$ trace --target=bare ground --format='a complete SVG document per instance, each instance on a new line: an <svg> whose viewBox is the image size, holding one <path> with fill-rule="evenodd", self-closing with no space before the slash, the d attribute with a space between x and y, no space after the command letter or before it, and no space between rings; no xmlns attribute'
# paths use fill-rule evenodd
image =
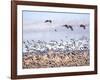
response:
<svg viewBox="0 0 100 80"><path fill-rule="evenodd" d="M23 56L23 64L22 62L23 66L23 69L38 68L44 68L59 67L63 67L78 66L89 66L90 62L89 51L77 51L66 53L55 53L51 51L50 51L46 54L42 54L28 53L24 53Z"/></svg>

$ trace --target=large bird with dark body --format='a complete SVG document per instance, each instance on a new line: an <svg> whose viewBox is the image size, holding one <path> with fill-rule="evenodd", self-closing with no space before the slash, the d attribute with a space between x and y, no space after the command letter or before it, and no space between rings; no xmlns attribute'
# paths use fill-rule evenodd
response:
<svg viewBox="0 0 100 80"><path fill-rule="evenodd" d="M73 27L70 25L65 25L67 24L63 25L63 27L67 27L66 28L71 30L72 31L73 31Z"/></svg>
<svg viewBox="0 0 100 80"><path fill-rule="evenodd" d="M83 24L81 24L80 27L83 27L81 28L86 29L86 26Z"/></svg>
<svg viewBox="0 0 100 80"><path fill-rule="evenodd" d="M52 20L45 20L45 23L52 23Z"/></svg>

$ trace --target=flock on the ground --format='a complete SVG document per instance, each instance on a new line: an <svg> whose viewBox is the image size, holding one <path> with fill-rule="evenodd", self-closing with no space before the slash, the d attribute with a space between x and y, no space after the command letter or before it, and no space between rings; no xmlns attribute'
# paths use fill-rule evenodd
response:
<svg viewBox="0 0 100 80"><path fill-rule="evenodd" d="M89 40L87 39L81 39L77 40L73 39L71 39L68 41L60 40L59 42L54 40L52 40L48 42L39 40L37 41L34 40L28 41L29 40L23 41L23 52L27 52L40 53L48 53L49 51L58 52L63 52L64 53L70 51L74 51L78 50L82 51L85 50L89 50Z"/></svg>

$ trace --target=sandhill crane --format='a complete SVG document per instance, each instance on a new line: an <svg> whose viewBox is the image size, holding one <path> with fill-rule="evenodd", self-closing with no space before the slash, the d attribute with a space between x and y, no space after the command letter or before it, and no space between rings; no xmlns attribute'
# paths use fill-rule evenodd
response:
<svg viewBox="0 0 100 80"><path fill-rule="evenodd" d="M81 28L86 29L86 26L83 24L81 24L80 27L83 27Z"/></svg>
<svg viewBox="0 0 100 80"><path fill-rule="evenodd" d="M66 27L68 30L70 27L71 31L73 31L73 27L70 25L66 25L66 24L62 26Z"/></svg>
<svg viewBox="0 0 100 80"><path fill-rule="evenodd" d="M45 23L49 22L47 23L52 23L52 20L45 20Z"/></svg>

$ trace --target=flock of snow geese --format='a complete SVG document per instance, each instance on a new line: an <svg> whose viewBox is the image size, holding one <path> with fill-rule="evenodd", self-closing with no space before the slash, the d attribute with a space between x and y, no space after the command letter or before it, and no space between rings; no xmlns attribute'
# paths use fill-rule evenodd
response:
<svg viewBox="0 0 100 80"><path fill-rule="evenodd" d="M48 53L50 51L57 52L61 52L65 53L71 51L76 51L74 50L79 51L89 50L89 45L88 40L85 39L81 40L77 40L77 41L73 39L70 39L69 43L68 41L64 41L62 40L59 42L58 42L54 40L49 41L49 42L42 41L40 40L36 41L32 40L30 41L26 40L28 41L23 41L23 43L24 51L22 52L27 52L40 53Z"/></svg>

